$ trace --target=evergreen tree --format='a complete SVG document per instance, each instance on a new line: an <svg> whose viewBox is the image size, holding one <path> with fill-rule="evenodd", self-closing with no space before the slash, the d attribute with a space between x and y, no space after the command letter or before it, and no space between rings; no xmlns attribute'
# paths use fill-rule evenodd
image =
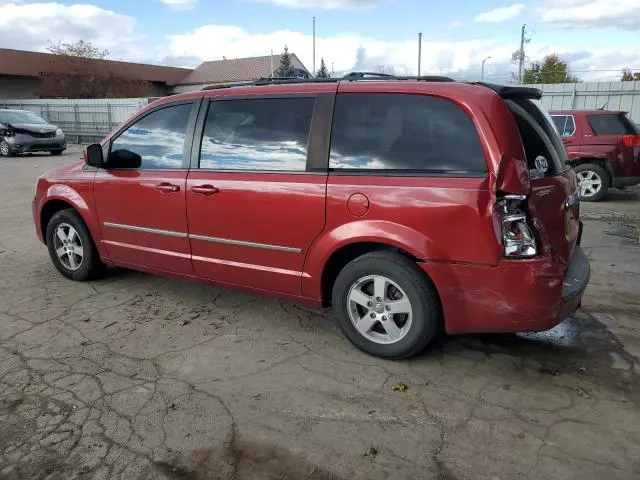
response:
<svg viewBox="0 0 640 480"><path fill-rule="evenodd" d="M276 72L276 76L280 78L292 78L296 76L294 67L292 64L292 60L291 55L288 51L288 48L285 44L284 51L280 58L280 63L279 67Z"/></svg>
<svg viewBox="0 0 640 480"><path fill-rule="evenodd" d="M325 63L324 58L321 58L321 61L319 70L317 71L316 78L330 78L330 74Z"/></svg>

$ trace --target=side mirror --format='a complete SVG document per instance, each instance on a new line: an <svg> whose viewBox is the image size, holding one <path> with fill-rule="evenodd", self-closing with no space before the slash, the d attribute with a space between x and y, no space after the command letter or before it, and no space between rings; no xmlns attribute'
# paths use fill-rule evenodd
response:
<svg viewBox="0 0 640 480"><path fill-rule="evenodd" d="M135 169L140 167L142 163L142 157L139 155L127 149L117 149L119 150L114 150L110 153L107 161L105 167L109 169Z"/></svg>
<svg viewBox="0 0 640 480"><path fill-rule="evenodd" d="M104 162L103 157L103 152L101 144L92 144L87 146L85 152L85 164L95 167L102 167Z"/></svg>

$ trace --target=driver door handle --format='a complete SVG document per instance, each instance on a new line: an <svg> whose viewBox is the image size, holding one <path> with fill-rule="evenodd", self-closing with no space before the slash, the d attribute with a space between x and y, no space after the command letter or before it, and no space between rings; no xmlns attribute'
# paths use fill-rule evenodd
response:
<svg viewBox="0 0 640 480"><path fill-rule="evenodd" d="M163 182L155 186L156 189L163 193L168 193L179 192L181 188L177 185L172 184L165 182Z"/></svg>
<svg viewBox="0 0 640 480"><path fill-rule="evenodd" d="M192 192L198 194L208 196L212 195L218 192L218 188L208 184L203 185L193 186L192 185L191 190Z"/></svg>

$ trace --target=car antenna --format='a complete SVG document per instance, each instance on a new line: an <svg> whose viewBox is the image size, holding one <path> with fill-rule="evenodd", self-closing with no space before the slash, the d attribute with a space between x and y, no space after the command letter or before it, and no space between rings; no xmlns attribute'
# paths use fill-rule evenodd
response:
<svg viewBox="0 0 640 480"><path fill-rule="evenodd" d="M606 101L601 108L598 109L602 111L607 107L608 104L608 101Z"/></svg>

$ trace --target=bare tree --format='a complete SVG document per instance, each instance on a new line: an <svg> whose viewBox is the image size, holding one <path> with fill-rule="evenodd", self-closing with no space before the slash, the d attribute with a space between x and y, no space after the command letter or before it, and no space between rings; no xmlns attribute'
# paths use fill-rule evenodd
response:
<svg viewBox="0 0 640 480"><path fill-rule="evenodd" d="M41 82L40 97L67 98L116 98L139 97L151 95L151 88L150 83L123 70L121 66L105 60L109 53L107 49L100 49L85 41L81 40L73 43L50 42L48 49L53 55L45 70L40 74Z"/></svg>

